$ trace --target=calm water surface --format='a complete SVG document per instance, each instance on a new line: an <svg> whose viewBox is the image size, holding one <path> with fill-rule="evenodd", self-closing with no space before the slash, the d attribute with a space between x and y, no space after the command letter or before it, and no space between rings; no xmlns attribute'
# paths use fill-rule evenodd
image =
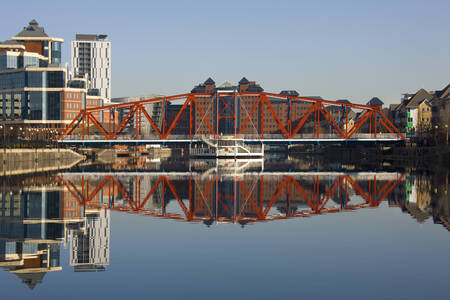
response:
<svg viewBox="0 0 450 300"><path fill-rule="evenodd" d="M325 165L313 168L294 163L288 166L281 163L272 168L244 167L211 169L201 164L192 166L173 164L153 166L126 162L102 167L85 167L58 173L1 179L0 250L0 281L2 299L44 298L49 299L95 298L216 299L327 299L331 298L372 299L443 299L449 296L450 204L448 193L448 173L415 174L399 170L366 170Z"/></svg>

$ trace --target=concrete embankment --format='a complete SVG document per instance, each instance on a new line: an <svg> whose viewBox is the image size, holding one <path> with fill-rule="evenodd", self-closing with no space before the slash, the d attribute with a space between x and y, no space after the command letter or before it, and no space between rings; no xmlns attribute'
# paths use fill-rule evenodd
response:
<svg viewBox="0 0 450 300"><path fill-rule="evenodd" d="M70 149L0 149L0 176L5 176L18 175L30 173L44 172L70 168L77 164L78 162L82 161L85 157Z"/></svg>

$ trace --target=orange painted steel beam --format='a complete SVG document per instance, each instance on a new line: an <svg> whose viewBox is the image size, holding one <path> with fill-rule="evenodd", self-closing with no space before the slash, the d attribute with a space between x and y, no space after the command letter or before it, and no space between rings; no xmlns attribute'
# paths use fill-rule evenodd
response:
<svg viewBox="0 0 450 300"><path fill-rule="evenodd" d="M340 135L344 138L344 134L342 130L338 125L331 114L329 112L323 105L324 104L320 104L320 110L324 117L333 128L335 130L336 134Z"/></svg>
<svg viewBox="0 0 450 300"><path fill-rule="evenodd" d="M306 194L302 187L300 185L297 181L293 176L289 176L289 179L290 177L292 183L294 183L294 187L299 191L302 196L307 202L308 204L311 208L314 207L314 206L309 198Z"/></svg>
<svg viewBox="0 0 450 300"><path fill-rule="evenodd" d="M201 108L198 104L195 97L192 98L192 99L195 104L196 109L198 110L202 118L207 125L211 133L215 136L217 136L217 135L214 131L211 124L210 123L207 119L205 115L205 114Z"/></svg>
<svg viewBox="0 0 450 300"><path fill-rule="evenodd" d="M142 105L143 104L139 104L141 110L144 115L150 123L150 124L155 131L161 139L163 137L160 131L150 116L146 110Z"/></svg>
<svg viewBox="0 0 450 300"><path fill-rule="evenodd" d="M142 209L150 197L154 192L160 183L162 179L161 178L163 177L158 177L158 178L155 183L147 194L143 201L139 206L138 209Z"/></svg>
<svg viewBox="0 0 450 300"><path fill-rule="evenodd" d="M370 195L369 195L365 192L364 191L350 176L346 175L346 180L350 183L354 190L358 192L360 196L365 199L367 203L372 203L372 199Z"/></svg>
<svg viewBox="0 0 450 300"><path fill-rule="evenodd" d="M264 92L260 93L260 94L275 98L282 99L286 99L290 97L293 101L298 101L312 103L320 103L333 105L340 106L344 106L351 107L359 109L366 109L375 110L378 108L377 107L359 104L349 103L345 103L328 100L311 98L303 97L298 97L287 95L283 95ZM240 94L245 95L246 93L242 93ZM249 94L256 94L254 93L247 93Z"/></svg>
<svg viewBox="0 0 450 300"><path fill-rule="evenodd" d="M111 139L112 139L119 133L123 130L130 120L131 118L134 114L136 110L136 106L135 105L131 107L131 108L125 117L118 126L116 130L111 135Z"/></svg>
<svg viewBox="0 0 450 300"><path fill-rule="evenodd" d="M240 129L238 131L236 138L240 135L242 131L245 127L248 122L258 106L262 98L260 96L253 106L251 111L248 115Z"/></svg>
<svg viewBox="0 0 450 300"><path fill-rule="evenodd" d="M405 137L392 123L383 113L382 111L378 111L378 113L382 116L383 120L389 124L394 130L398 135L399 136L403 139L405 139Z"/></svg>
<svg viewBox="0 0 450 300"><path fill-rule="evenodd" d="M357 123L353 126L349 133L347 133L346 137L347 139L351 137L366 121L370 115L371 111L366 111L360 118Z"/></svg>
<svg viewBox="0 0 450 300"><path fill-rule="evenodd" d="M90 118L96 128L103 134L106 139L110 139L110 135L109 134L106 130L96 119L90 112L88 114L87 112L88 118L89 120Z"/></svg>
<svg viewBox="0 0 450 300"><path fill-rule="evenodd" d="M264 106L267 106L283 135L288 138L293 138L302 127L313 110L315 112L314 123L315 135L320 138L320 115L322 115L334 129L337 134L342 136L346 139L350 138L367 120L370 116L369 124L370 132L372 132L372 118L376 118L373 121L376 128L378 122L382 124L390 133L396 133L398 137L404 139L404 136L377 107L348 103L344 103L326 100L275 94L263 92L259 93L222 93L216 94L218 104L221 100L224 105L221 111L216 114L218 119L227 118L229 119L234 118L237 122L238 116L230 108L231 100L227 101L222 98L226 96L243 97L258 97L258 101L254 104L250 113L245 119L239 131L235 123L235 137L241 136L243 130L253 115L257 105L261 105L261 136L264 136ZM141 125L142 119L141 114L143 113L152 127L162 139L167 139L188 104L192 105L189 110L193 110L195 104L196 108L212 134L217 137L218 132L215 132L212 125L199 105L195 97L211 97L215 93L189 93L167 97L163 97L98 107L88 108L81 111L62 132L57 139L59 140L70 133L82 123L82 138L84 139L86 127L85 122L92 121L97 128L106 138L113 139L123 130L133 116L136 118L136 137L141 133ZM164 107L167 101L182 100L185 99L184 105L166 133L165 123L161 131L159 130L151 118L143 107L146 104L151 104L163 102ZM290 117L286 129L280 118L273 108L268 97L289 101L292 103L310 103L311 107L294 129L292 127L292 120ZM324 104L348 108L345 117L346 121L345 132L336 122ZM115 130L115 122L111 125L111 109L115 110L127 107L131 109ZM348 115L350 108L361 109L366 110L358 121L349 132L347 128L348 124ZM92 112L108 110L110 114L109 127L114 126L107 131L92 113ZM190 117L190 138L192 138L193 117ZM230 112L232 116L221 116L226 111ZM376 138L378 135L378 127L373 130ZM235 111L237 108L237 103L235 99ZM89 135L89 123L87 130Z"/></svg>
<svg viewBox="0 0 450 300"><path fill-rule="evenodd" d="M184 213L186 218L188 218L189 214L189 213L186 207L177 193L175 188L168 177L167 176L163 176L164 180L167 184L173 195L176 199L179 205L182 209Z"/></svg>
<svg viewBox="0 0 450 300"><path fill-rule="evenodd" d="M271 198L268 204L263 212L264 217L266 217L268 213L283 189L287 181L287 178L283 178L283 179L278 185L276 190L274 194Z"/></svg>
<svg viewBox="0 0 450 300"><path fill-rule="evenodd" d="M251 196L252 195L249 195L247 190L245 186L242 181L238 178L237 178L239 185L243 192L245 197L249 200L250 204L252 207L255 213L258 217L258 219L264 219L264 216L262 212L255 204ZM261 196L259 197L262 197L262 194L260 194Z"/></svg>
<svg viewBox="0 0 450 300"><path fill-rule="evenodd" d="M131 208L136 211L137 210L138 210L136 203L133 202L135 201L132 201L130 196L128 192L119 179L116 180L113 176L112 179L113 183L117 186L119 191L127 202L128 202Z"/></svg>
<svg viewBox="0 0 450 300"><path fill-rule="evenodd" d="M392 192L392 191L404 178L407 175L403 174L386 190L386 192L377 200L379 204L380 203Z"/></svg>
<svg viewBox="0 0 450 300"><path fill-rule="evenodd" d="M334 180L332 185L328 189L326 193L324 193L324 195L321 201L322 204L318 211L320 211L325 208L325 206L331 198L336 192L338 187L342 186L343 178L341 175Z"/></svg>
<svg viewBox="0 0 450 300"><path fill-rule="evenodd" d="M189 135L190 139L192 139L192 135L193 119L193 103L190 99L189 104L190 113L189 120Z"/></svg>
<svg viewBox="0 0 450 300"><path fill-rule="evenodd" d="M377 206L395 187L404 177L404 174L400 177L392 184L393 180L388 183L378 192L376 186L377 179L375 175L369 193L370 196L365 193L355 181L347 175L336 177L333 183L327 190L320 199L320 186L319 181L316 176L313 184L314 206L310 201L309 203L311 210L303 210L292 214L288 210L285 216L281 215L268 215L271 208L277 200L281 189L282 191L285 185L289 196L290 192L290 186L293 181L295 186L298 182L291 176L284 178L278 185L277 190L262 213L262 207L257 208L252 199L250 202L257 217L241 216L243 208L240 208L240 215L236 218L236 212L232 213L228 205L219 198L217 198L217 203L223 206L224 211L232 216L224 218L236 222L261 222L265 221L287 219L292 217L296 218L322 214L353 210L372 206L373 207ZM108 183L108 189L111 190L111 182L115 182L118 187L119 191L125 199L130 198L129 194L119 181L116 181L112 176L108 175L96 187L93 192L89 192L89 182L84 182L84 175L82 178L82 195L84 195L82 202L90 207L102 207L124 212L134 213L177 220L194 221L200 221L211 220L214 216L195 216L197 210L208 195L213 184L217 182L217 175L210 181L200 201L196 203L196 208L192 210L194 206L190 201L190 213L186 214L185 207L177 193L175 187L171 184L169 179L164 175L160 176L152 187L146 197L147 199L152 195L159 184L168 184L169 188L185 213L185 217L178 214L165 213L164 210L160 213L151 211L141 211L147 200L140 202L138 195L135 201L127 201L130 207L114 206L110 207L110 200L107 207L104 204L96 203L87 204L89 198L92 199L98 192L102 188ZM337 188L341 188L346 180L350 182L355 191L367 201L362 204L349 205L342 207L325 208L326 204L336 192ZM241 188L246 199L251 199L244 185L240 179L236 178L237 182ZM140 181L136 175L135 182L135 195L140 194ZM71 190L70 185L59 177L58 179L78 198L79 195ZM260 202L262 203L264 193L259 192ZM218 219L222 218L216 211L215 218ZM236 194L230 195L235 202ZM377 197L384 192L383 196L377 200ZM304 199L308 199L307 195L303 195ZM191 179L189 184L192 185Z"/></svg>
<svg viewBox="0 0 450 300"><path fill-rule="evenodd" d="M270 102L267 98L267 96L263 96L263 100L266 104L268 106L269 110L270 111L272 115L275 119L280 129L284 135L288 138L289 138L289 134L280 120L277 114L273 108Z"/></svg>
<svg viewBox="0 0 450 300"><path fill-rule="evenodd" d="M264 107L264 98L262 95L262 99L260 105L260 134L262 139L264 139Z"/></svg>
<svg viewBox="0 0 450 300"><path fill-rule="evenodd" d="M312 104L301 120L299 122L294 130L291 135L290 138L293 138L302 127L313 111L314 111L317 104Z"/></svg>
<svg viewBox="0 0 450 300"><path fill-rule="evenodd" d="M58 175L56 177L60 183L62 183L72 195L73 196L78 199L81 204L83 200L81 194L78 190L74 185L67 182ZM73 191L74 190L76 191Z"/></svg>
<svg viewBox="0 0 450 300"><path fill-rule="evenodd" d="M73 128L71 130L70 129L72 125L76 122L80 122L79 118L81 114L81 112L80 111L77 115L69 124L61 133L57 138L57 140L60 140L62 137L63 136L67 134L70 135L70 134L78 124ZM68 133L69 129L70 131L70 133Z"/></svg>
<svg viewBox="0 0 450 300"><path fill-rule="evenodd" d="M218 179L218 176L215 176L209 183L207 187L204 192L205 193L202 193L200 201L196 204L193 211L191 212L193 213L188 215L190 216L188 217L193 218L198 209L204 201L206 196L209 192L213 185ZM189 183L189 187L191 190L191 180Z"/></svg>

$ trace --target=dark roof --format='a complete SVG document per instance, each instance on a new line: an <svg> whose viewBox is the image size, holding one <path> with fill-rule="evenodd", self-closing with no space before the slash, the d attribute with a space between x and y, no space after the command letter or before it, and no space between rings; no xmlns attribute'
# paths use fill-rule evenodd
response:
<svg viewBox="0 0 450 300"><path fill-rule="evenodd" d="M21 41L11 40L7 40L0 42L0 44L7 45L23 45L25 44Z"/></svg>
<svg viewBox="0 0 450 300"><path fill-rule="evenodd" d="M101 41L106 39L107 37L107 35L105 34L76 34L76 40L91 41Z"/></svg>
<svg viewBox="0 0 450 300"><path fill-rule="evenodd" d="M16 273L16 274L22 281L22 282L26 284L30 290L33 290L38 283L42 283L42 281L46 273L44 272L39 272L37 273Z"/></svg>
<svg viewBox="0 0 450 300"><path fill-rule="evenodd" d="M382 106L384 104L378 97L374 97L365 105L372 106Z"/></svg>
<svg viewBox="0 0 450 300"><path fill-rule="evenodd" d="M444 98L448 96L449 94L450 96L450 84L448 84L445 88L439 91L436 91L436 97L439 98Z"/></svg>
<svg viewBox="0 0 450 300"><path fill-rule="evenodd" d="M393 111L394 110L396 109L399 104L397 103L395 104L390 104L389 106L389 110Z"/></svg>
<svg viewBox="0 0 450 300"><path fill-rule="evenodd" d="M213 79L209 77L204 83L205 85L214 84L215 84L214 80L211 80Z"/></svg>
<svg viewBox="0 0 450 300"><path fill-rule="evenodd" d="M434 97L424 89L422 88L412 97L406 105L406 107L413 108L418 106L425 100L430 100Z"/></svg>
<svg viewBox="0 0 450 300"><path fill-rule="evenodd" d="M345 103L350 104L351 102L349 100L345 99L338 99L340 100L336 100L336 102L343 103Z"/></svg>
<svg viewBox="0 0 450 300"><path fill-rule="evenodd" d="M247 90L247 92L262 92L264 91L261 86L257 85L250 85Z"/></svg>
<svg viewBox="0 0 450 300"><path fill-rule="evenodd" d="M199 86L195 86L191 91L191 93L205 93L206 90L204 85L197 85Z"/></svg>
<svg viewBox="0 0 450 300"><path fill-rule="evenodd" d="M239 84L248 84L249 82L244 76L239 82Z"/></svg>
<svg viewBox="0 0 450 300"><path fill-rule="evenodd" d="M318 96L301 96L304 98L315 99L320 100L324 100L322 97Z"/></svg>
<svg viewBox="0 0 450 300"><path fill-rule="evenodd" d="M285 95L297 97L299 96L299 93L295 90L284 90L280 92L281 95Z"/></svg>
<svg viewBox="0 0 450 300"><path fill-rule="evenodd" d="M23 27L25 28L14 37L48 37L48 35L44 32L44 28L39 26L37 25L39 25L37 21L33 19L34 20L30 21L28 27Z"/></svg>

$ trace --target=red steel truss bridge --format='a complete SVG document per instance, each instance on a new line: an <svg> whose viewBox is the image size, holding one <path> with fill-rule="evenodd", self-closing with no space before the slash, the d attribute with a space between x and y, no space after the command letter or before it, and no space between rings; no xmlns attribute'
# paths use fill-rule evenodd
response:
<svg viewBox="0 0 450 300"><path fill-rule="evenodd" d="M392 199L397 189L404 185L404 175L397 173L341 173L337 172L273 173L249 173L239 176L209 175L194 173L108 173L61 173L56 177L64 188L64 201L71 200L86 208L101 208L150 216L192 222L202 222L209 224L216 222L238 223L243 224L293 218L300 218L324 214L346 212L364 208L376 208L384 201Z"/></svg>
<svg viewBox="0 0 450 300"><path fill-rule="evenodd" d="M191 93L118 104L82 109L58 137L59 143L86 144L153 144L202 142L206 139L214 140L227 139L243 140L248 143L277 143L362 142L394 142L403 140L404 136L383 113L380 107L369 106L351 103L260 92L256 93L242 92L218 92L214 93Z"/></svg>

